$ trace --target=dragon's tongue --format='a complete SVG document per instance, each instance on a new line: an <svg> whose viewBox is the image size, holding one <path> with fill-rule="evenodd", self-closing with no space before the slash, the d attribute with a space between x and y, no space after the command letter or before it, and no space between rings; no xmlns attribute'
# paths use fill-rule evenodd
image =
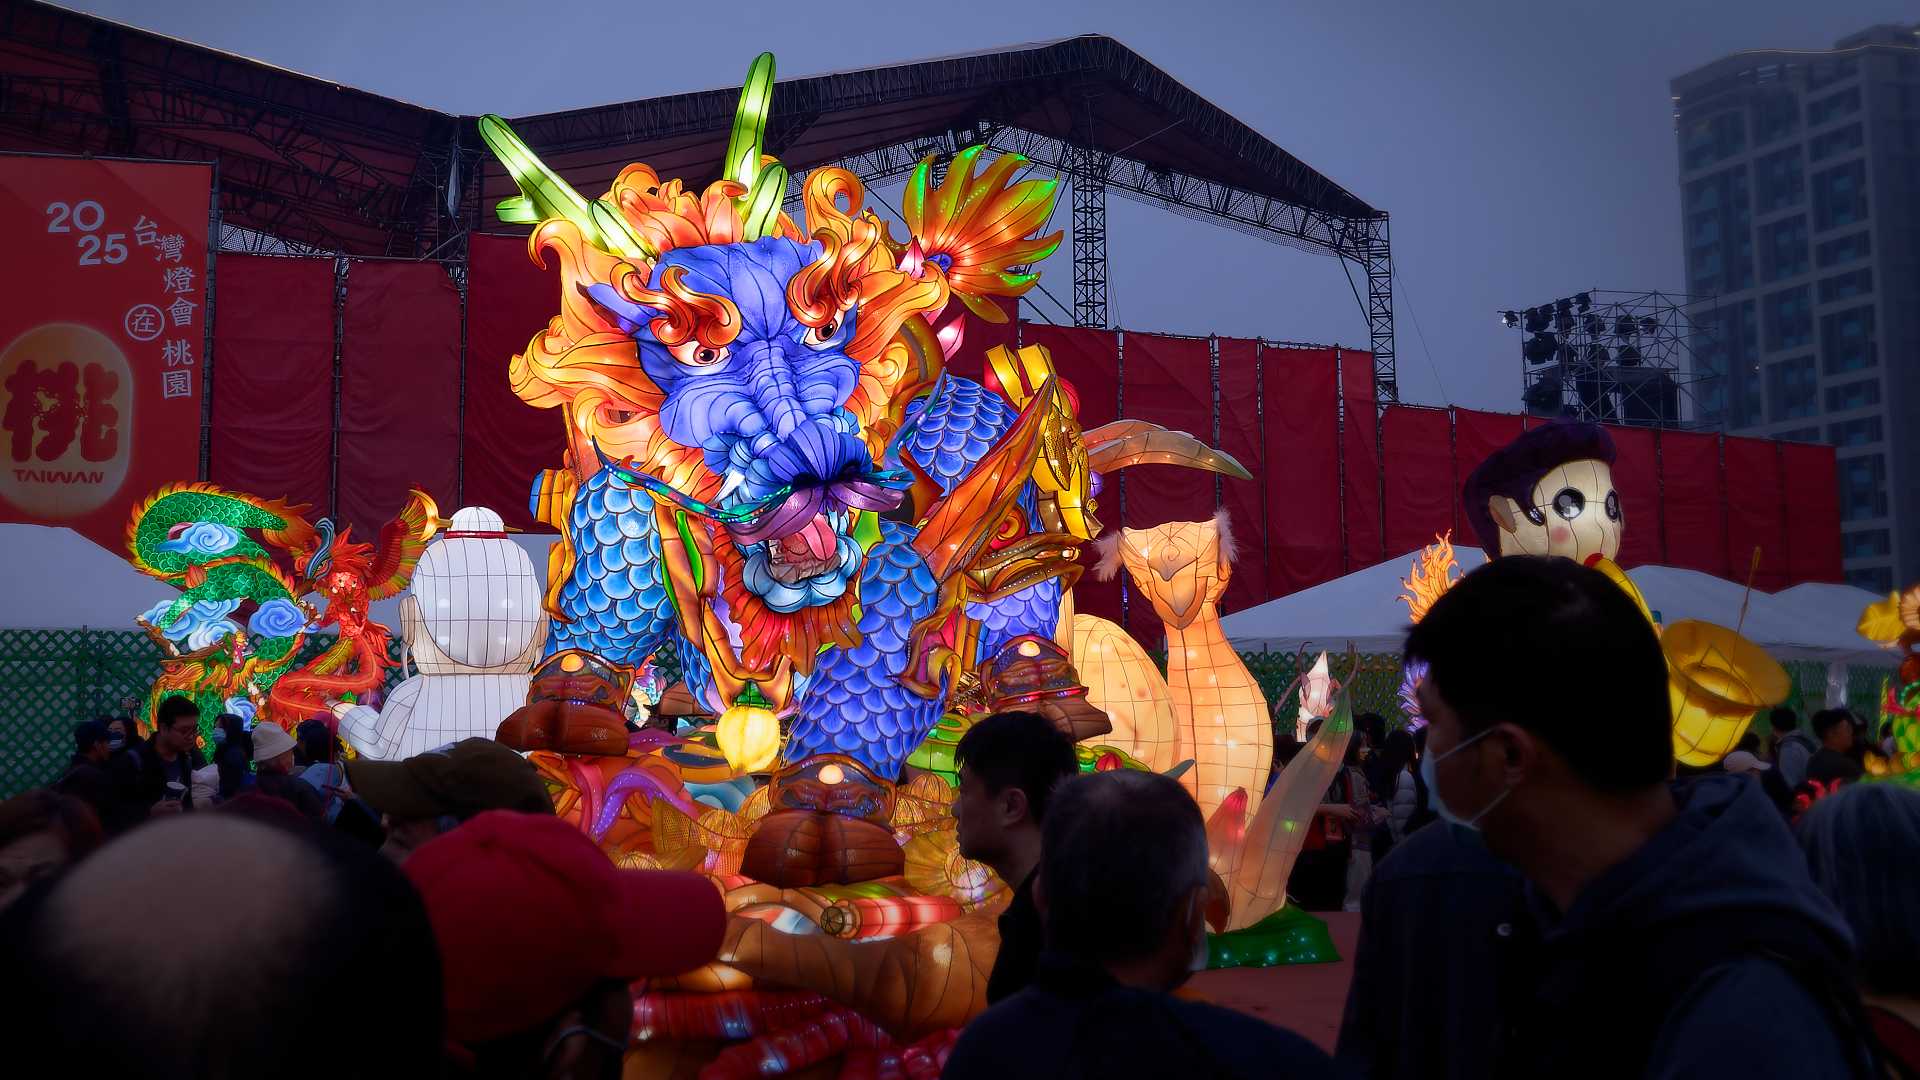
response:
<svg viewBox="0 0 1920 1080"><path fill-rule="evenodd" d="M798 532L782 539L788 551L797 555L804 551L817 559L825 560L832 556L836 547L836 538L824 515L815 514Z"/></svg>

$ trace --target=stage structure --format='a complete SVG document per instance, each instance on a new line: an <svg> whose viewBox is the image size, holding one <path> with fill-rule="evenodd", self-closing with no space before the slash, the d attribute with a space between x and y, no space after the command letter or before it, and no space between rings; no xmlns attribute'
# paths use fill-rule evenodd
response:
<svg viewBox="0 0 1920 1080"><path fill-rule="evenodd" d="M811 169L842 166L869 187L905 177L919 159L936 154L936 179L953 154L977 145L989 156L1013 150L1071 185L1072 322L1079 326L1108 327L1106 205L1108 192L1355 265L1354 293L1368 321L1377 399L1397 401L1388 216L1185 87L1125 46L1099 35L782 82L769 119L767 149L792 168L786 208L793 210ZM468 234L501 229L491 208L516 192L508 175L484 154L478 120L396 101L78 13L24 0L0 0L0 150L144 157L217 163L223 251L439 259L463 281ZM605 182L610 168L640 159L698 186L718 178L737 87L508 119L557 175L583 190Z"/></svg>
<svg viewBox="0 0 1920 1080"><path fill-rule="evenodd" d="M1592 290L1524 309L1499 312L1503 325L1521 334L1522 402L1528 414L1543 417L1567 417L1586 421L1673 428L1702 426L1695 390L1714 376L1694 362L1694 348L1712 331L1689 320L1684 309L1698 297L1655 291Z"/></svg>

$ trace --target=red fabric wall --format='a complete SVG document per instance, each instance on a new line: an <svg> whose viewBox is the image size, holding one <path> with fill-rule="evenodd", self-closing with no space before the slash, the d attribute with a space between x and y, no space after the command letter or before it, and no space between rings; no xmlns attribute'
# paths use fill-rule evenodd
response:
<svg viewBox="0 0 1920 1080"><path fill-rule="evenodd" d="M997 345L1013 349L1017 347L1018 329L1014 319L1017 312L1017 300L997 301L999 309L1009 317L1007 322L995 324L973 315L963 302L955 298L932 324L937 331L958 317L963 328L961 345L946 367L951 373L978 381L982 379L986 370L986 354Z"/></svg>
<svg viewBox="0 0 1920 1080"><path fill-rule="evenodd" d="M1837 466L1833 447L1799 443L1780 443L1788 551L1789 579L1794 583L1810 581L1835 582L1842 581L1842 557L1837 492Z"/></svg>
<svg viewBox="0 0 1920 1080"><path fill-rule="evenodd" d="M1457 498L1452 475L1452 418L1449 411L1396 405L1385 408L1381 419L1384 448L1385 533L1388 558L1395 558L1433 543L1434 537L1453 529L1453 506Z"/></svg>
<svg viewBox="0 0 1920 1080"><path fill-rule="evenodd" d="M308 504L312 516L330 515L334 332L334 266L332 260L224 254L218 260L218 300L213 369L211 373L212 415L209 478L213 483L239 491Z"/></svg>
<svg viewBox="0 0 1920 1080"><path fill-rule="evenodd" d="M1122 341L1122 414L1128 418L1146 420L1176 431L1184 431L1211 445L1213 419L1211 353L1208 341L1129 332ZM1210 520L1215 512L1213 474L1173 465L1149 464L1128 467L1121 476L1126 488L1125 526L1143 530L1174 522ZM1126 630L1137 639L1152 645L1164 640L1164 627L1145 598L1130 580L1123 586L1128 592Z"/></svg>
<svg viewBox="0 0 1920 1080"><path fill-rule="evenodd" d="M1523 429L1521 416L1457 409L1455 414L1453 469L1454 534L1457 543L1464 546L1479 546L1479 538L1461 506L1460 493L1469 475L1487 457L1519 436Z"/></svg>
<svg viewBox="0 0 1920 1080"><path fill-rule="evenodd" d="M1264 476L1269 514L1268 577L1273 596L1282 596L1341 575L1344 554L1340 534L1339 435L1336 412L1338 388L1337 362L1332 349L1262 348L1267 453Z"/></svg>
<svg viewBox="0 0 1920 1080"><path fill-rule="evenodd" d="M509 363L558 312L559 288L553 262L544 272L528 260L525 241L517 238L474 235L469 240L469 311L465 378L467 410L462 441L462 504L490 506L500 513L509 527L551 531L533 521L528 505L532 484L541 469L561 467L565 448L564 424L559 410L535 409L513 395L508 376Z"/></svg>
<svg viewBox="0 0 1920 1080"><path fill-rule="evenodd" d="M1653 428L1609 426L1607 430L1614 440L1617 455L1613 470L1614 485L1622 506L1624 530L1619 557L1619 564L1628 569L1641 565L1663 563L1662 513L1657 439Z"/></svg>
<svg viewBox="0 0 1920 1080"><path fill-rule="evenodd" d="M355 262L350 267L342 329L338 500L338 515L364 540L371 540L405 503L409 488L418 487L432 495L446 517L458 507L460 296L444 268L437 263Z"/></svg>
<svg viewBox="0 0 1920 1080"><path fill-rule="evenodd" d="M1221 483L1222 505L1229 515L1237 546L1237 556L1221 610L1227 614L1272 598L1267 574L1269 526L1263 479L1267 472L1260 406L1264 372L1256 342L1242 339L1218 338L1221 412L1219 448L1232 455L1254 476L1251 482L1227 478Z"/></svg>
<svg viewBox="0 0 1920 1080"><path fill-rule="evenodd" d="M1723 506L1724 488L1721 471L1719 437L1714 435L1668 431L1659 434L1660 472L1662 489L1666 564L1710 573L1722 577L1730 577Z"/></svg>
<svg viewBox="0 0 1920 1080"><path fill-rule="evenodd" d="M1114 332L1022 322L1019 327L1020 345L1041 345L1050 352L1056 371L1075 389L1079 404L1079 421L1085 430L1116 420L1119 406L1118 343ZM1110 582L1098 582L1091 571L1096 559L1089 548L1083 549L1082 564L1088 569L1074 590L1075 610L1120 623L1123 571ZM1121 474L1103 477L1104 487L1096 499L1096 514L1109 528L1119 528L1122 520L1120 489Z"/></svg>
<svg viewBox="0 0 1920 1080"><path fill-rule="evenodd" d="M1341 439L1344 480L1343 500L1345 517L1343 564L1348 573L1379 563L1389 556L1383 536L1382 473L1379 448L1378 411L1373 380L1372 353L1336 348L1344 415Z"/></svg>
<svg viewBox="0 0 1920 1080"><path fill-rule="evenodd" d="M1756 548L1761 559L1753 584L1764 591L1774 591L1788 585L1788 556L1779 453L1775 442L1749 438L1726 437L1723 447L1727 523L1728 561L1732 580L1745 582Z"/></svg>

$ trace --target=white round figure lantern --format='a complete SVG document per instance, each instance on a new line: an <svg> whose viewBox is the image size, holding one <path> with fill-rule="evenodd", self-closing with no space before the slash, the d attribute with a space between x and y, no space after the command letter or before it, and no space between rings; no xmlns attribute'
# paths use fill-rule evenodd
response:
<svg viewBox="0 0 1920 1080"><path fill-rule="evenodd" d="M467 737L493 737L501 721L525 702L531 669L544 644L547 627L540 580L526 552L507 536L501 516L485 507L466 507L455 513L449 528L424 551L401 607L401 628L416 674L395 688L380 713L364 706L341 706L341 735L362 755L373 759L396 760Z"/></svg>

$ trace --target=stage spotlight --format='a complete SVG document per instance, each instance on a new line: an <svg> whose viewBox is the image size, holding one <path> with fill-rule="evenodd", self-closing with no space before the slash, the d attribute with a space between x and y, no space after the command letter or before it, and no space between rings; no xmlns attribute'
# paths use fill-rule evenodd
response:
<svg viewBox="0 0 1920 1080"><path fill-rule="evenodd" d="M1584 356L1586 364L1595 368L1603 367L1609 362L1610 356L1608 348L1602 345L1595 344L1587 346Z"/></svg>
<svg viewBox="0 0 1920 1080"><path fill-rule="evenodd" d="M1559 416L1564 412L1562 382L1558 372L1543 372L1541 377L1523 392L1523 402L1528 413L1538 416Z"/></svg>
<svg viewBox="0 0 1920 1080"><path fill-rule="evenodd" d="M1655 334L1658 330L1660 325L1658 320L1651 316L1645 316L1640 319L1639 325L1641 333L1650 335Z"/></svg>
<svg viewBox="0 0 1920 1080"><path fill-rule="evenodd" d="M1606 331L1606 324L1600 316L1590 312L1582 316L1582 327L1587 336L1596 337L1602 336Z"/></svg>
<svg viewBox="0 0 1920 1080"><path fill-rule="evenodd" d="M1501 320L1503 326L1510 329L1515 328L1520 325L1520 317L1518 313L1514 311L1505 311L1501 313Z"/></svg>
<svg viewBox="0 0 1920 1080"><path fill-rule="evenodd" d="M1525 315L1525 329L1527 333L1534 334L1540 333L1546 330L1551 318L1551 312L1545 307L1526 308Z"/></svg>
<svg viewBox="0 0 1920 1080"><path fill-rule="evenodd" d="M1625 338L1635 334L1637 324L1632 316L1623 314L1616 317L1613 330L1615 336Z"/></svg>
<svg viewBox="0 0 1920 1080"><path fill-rule="evenodd" d="M1640 365L1643 359L1639 350L1630 343L1620 345L1616 354L1617 363L1624 367L1636 367Z"/></svg>
<svg viewBox="0 0 1920 1080"><path fill-rule="evenodd" d="M1558 347L1557 337L1552 332L1541 332L1527 339L1523 344L1523 355L1530 364L1542 364L1552 359Z"/></svg>
<svg viewBox="0 0 1920 1080"><path fill-rule="evenodd" d="M1563 298L1555 302L1554 310L1557 315L1565 315L1570 313L1574 304L1570 298Z"/></svg>
<svg viewBox="0 0 1920 1080"><path fill-rule="evenodd" d="M1563 310L1556 313L1554 319L1554 327L1557 332L1563 334L1571 333L1575 324L1573 316L1570 310Z"/></svg>
<svg viewBox="0 0 1920 1080"><path fill-rule="evenodd" d="M1587 313L1592 307L1591 293L1583 292L1575 295L1574 301L1579 313Z"/></svg>

